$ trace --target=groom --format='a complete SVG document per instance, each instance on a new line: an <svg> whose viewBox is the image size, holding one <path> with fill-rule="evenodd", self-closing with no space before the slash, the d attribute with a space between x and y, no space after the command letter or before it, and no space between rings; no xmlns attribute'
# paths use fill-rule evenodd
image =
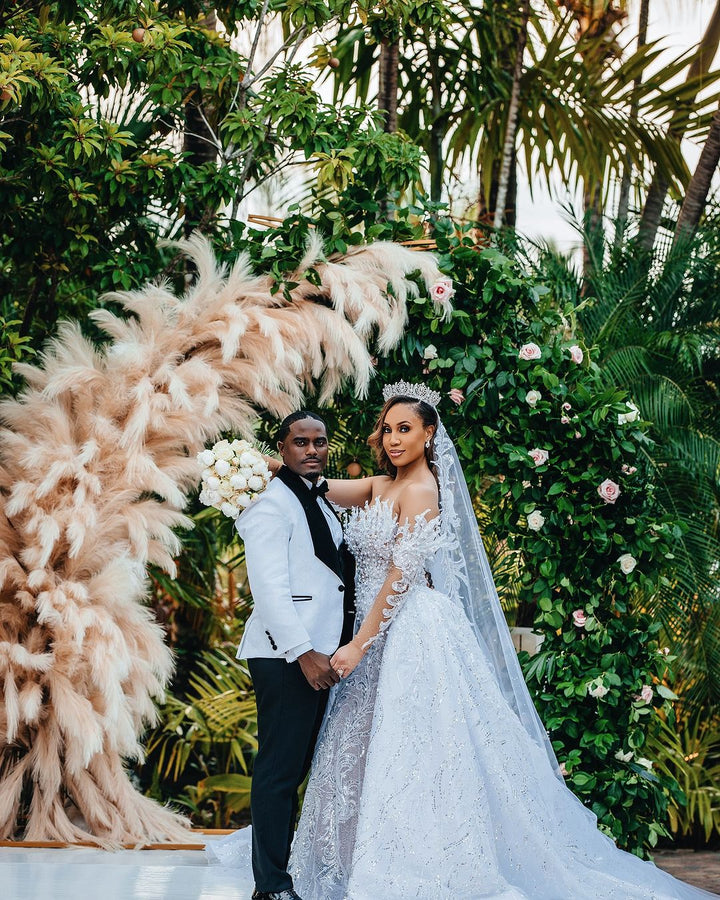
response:
<svg viewBox="0 0 720 900"><path fill-rule="evenodd" d="M254 605L236 657L247 659L257 699L258 745L251 790L252 860L255 883L254 900L298 900L287 867L298 808L298 789L308 773L329 690L339 679L328 661L339 645L352 639L354 612L353 596L354 562L345 545L340 521L324 495L328 488L322 473L329 453L325 422L315 414L304 410L289 415L279 427L277 446L284 463L261 497L237 519L237 529L245 545L247 572Z"/></svg>

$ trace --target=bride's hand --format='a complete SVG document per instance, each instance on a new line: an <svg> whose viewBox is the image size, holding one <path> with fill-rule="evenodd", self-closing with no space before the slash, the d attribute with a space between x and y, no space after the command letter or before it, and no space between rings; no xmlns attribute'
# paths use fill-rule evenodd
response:
<svg viewBox="0 0 720 900"><path fill-rule="evenodd" d="M364 656L364 652L354 638L351 642L340 647L330 659L330 665L337 673L342 678L347 678L356 667Z"/></svg>
<svg viewBox="0 0 720 900"><path fill-rule="evenodd" d="M263 458L268 467L271 474L274 477L282 466L283 464L282 460L276 458L265 454L263 454Z"/></svg>

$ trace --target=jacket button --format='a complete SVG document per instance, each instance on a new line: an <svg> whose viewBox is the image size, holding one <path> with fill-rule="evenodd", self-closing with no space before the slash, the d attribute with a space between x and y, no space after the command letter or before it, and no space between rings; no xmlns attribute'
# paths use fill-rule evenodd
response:
<svg viewBox="0 0 720 900"><path fill-rule="evenodd" d="M341 584L341 585L338 586L338 591L343 592L345 588L345 586Z"/></svg>

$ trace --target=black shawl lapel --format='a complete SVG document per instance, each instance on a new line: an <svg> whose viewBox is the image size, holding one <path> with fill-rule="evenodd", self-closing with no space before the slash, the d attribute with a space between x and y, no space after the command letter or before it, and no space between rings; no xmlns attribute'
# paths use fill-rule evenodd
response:
<svg viewBox="0 0 720 900"><path fill-rule="evenodd" d="M275 476L281 480L292 492L298 499L302 506L307 520L313 544L315 556L342 579L344 578L343 561L340 552L334 542L329 524L314 495L301 478L286 466L282 466Z"/></svg>

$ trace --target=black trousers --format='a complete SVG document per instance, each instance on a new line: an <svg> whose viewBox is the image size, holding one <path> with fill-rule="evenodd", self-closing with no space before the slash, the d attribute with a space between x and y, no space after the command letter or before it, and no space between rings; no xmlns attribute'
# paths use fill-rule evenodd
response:
<svg viewBox="0 0 720 900"><path fill-rule="evenodd" d="M292 879L286 870L298 811L298 789L308 773L329 694L327 690L315 691L306 680L298 662L290 663L277 659L254 658L247 660L256 693L258 721L258 749L254 765L251 794L252 840L252 863L256 889L265 892L278 892L292 888Z"/></svg>

